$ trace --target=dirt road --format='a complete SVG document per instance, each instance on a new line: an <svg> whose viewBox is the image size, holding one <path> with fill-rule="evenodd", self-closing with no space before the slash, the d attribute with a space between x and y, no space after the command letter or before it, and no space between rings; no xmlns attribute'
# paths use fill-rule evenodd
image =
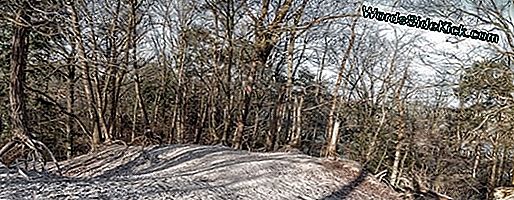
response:
<svg viewBox="0 0 514 200"><path fill-rule="evenodd" d="M182 199L186 200L196 199L200 200L213 199L217 200L228 199L288 200L375 199L398 199L397 194L364 173L360 172L358 164L351 161L343 161L331 162L301 154L283 153L252 153L244 151L235 151L229 148L217 146L173 145L164 147L152 146L143 150L139 147L110 146L96 154L85 155L60 163L64 176L48 177L31 175L32 180L28 181L13 175L7 180L5 168L0 171L0 199Z"/></svg>

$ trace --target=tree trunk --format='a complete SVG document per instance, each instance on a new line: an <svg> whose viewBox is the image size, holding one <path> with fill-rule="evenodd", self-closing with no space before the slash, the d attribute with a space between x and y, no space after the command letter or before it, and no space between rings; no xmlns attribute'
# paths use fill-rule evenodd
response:
<svg viewBox="0 0 514 200"><path fill-rule="evenodd" d="M257 143L261 141L261 136L259 133L259 128L260 116L259 111L257 111L255 112L254 127L253 132L250 139L251 143L250 145L249 143L249 148L250 152L253 148L255 148Z"/></svg>
<svg viewBox="0 0 514 200"><path fill-rule="evenodd" d="M133 143L136 137L137 119L138 121L137 115L139 102L137 97L135 97L134 100L133 115L132 120L132 128L131 137L130 141Z"/></svg>
<svg viewBox="0 0 514 200"><path fill-rule="evenodd" d="M407 74L408 70L405 69L403 76L398 87L396 91L395 98L396 104L399 110L398 123L399 128L397 132L397 139L395 149L394 159L390 179L390 183L394 186L396 186L397 179L398 179L400 163L402 151L403 151L406 127L405 118L405 110L404 101L401 97L401 90L403 89L405 82L407 78Z"/></svg>
<svg viewBox="0 0 514 200"><path fill-rule="evenodd" d="M209 100L204 99L207 97L202 96L201 99L200 110L198 114L199 115L198 118L200 118L199 123L198 121L195 127L195 144L201 144L201 140L203 135L204 126L207 116L208 109L208 105L207 101Z"/></svg>
<svg viewBox="0 0 514 200"><path fill-rule="evenodd" d="M333 158L337 156L337 144L339 137L339 132L340 122L338 119L334 119L334 123L333 125L332 132L330 135L330 141L328 141L328 143L326 151L326 155L323 156L328 157L329 157Z"/></svg>
<svg viewBox="0 0 514 200"><path fill-rule="evenodd" d="M80 28L76 5L73 4L69 6L69 10L71 13L72 33L73 31L75 49L77 52L79 65L81 68L82 75L81 79L84 86L84 91L88 105L88 109L90 121L92 124L93 132L91 144L92 148L92 151L95 151L97 147L100 143L100 128L98 124L98 114L93 110L96 106L95 99L92 92L92 85L90 77L90 69L86 60L85 49Z"/></svg>
<svg viewBox="0 0 514 200"><path fill-rule="evenodd" d="M27 126L25 104L25 95L24 91L25 83L25 73L27 54L29 43L30 8L26 2L22 2L23 6L16 11L14 19L17 23L14 23L13 28L13 34L11 46L10 72L9 95L11 125L11 129L14 139L3 146L0 150L0 160L9 167L11 161L15 161L19 157L26 156L31 151L33 151L36 162L43 159L42 155L45 151L50 156L57 168L58 172L60 172L59 166L53 154L44 143L34 139L32 135L28 131ZM25 147L27 147L31 150L26 151ZM9 158L3 156L9 157L9 155L14 156ZM9 153L14 151L14 155ZM45 163L42 163L44 168Z"/></svg>
<svg viewBox="0 0 514 200"><path fill-rule="evenodd" d="M229 101L228 105L224 108L223 113L223 124L224 128L223 129L222 136L219 142L220 144L225 145L227 144L228 136L229 129L232 123L232 116L230 111L231 105L233 101L233 98L230 98Z"/></svg>
<svg viewBox="0 0 514 200"><path fill-rule="evenodd" d="M494 189L496 185L498 162L497 152L497 148L495 144L493 144L493 148L491 149L492 153L492 162L491 173L489 179L488 188L491 193Z"/></svg>
<svg viewBox="0 0 514 200"><path fill-rule="evenodd" d="M295 13L293 29L290 33L290 35L287 46L287 82L288 108L286 112L288 113L288 121L290 121L291 115L291 111L293 116L293 123L291 129L285 131L290 134L289 143L291 146L296 147L299 145L300 130L299 130L301 114L301 103L298 103L298 96L295 96L295 102L292 110L291 108L291 100L293 97L292 92L294 84L293 78L294 78L293 66L294 62L294 51L296 39L297 32L296 27L300 21L303 14L304 9L306 5L306 1L304 1L299 11ZM289 124L285 126L289 129Z"/></svg>
<svg viewBox="0 0 514 200"><path fill-rule="evenodd" d="M481 153L480 142L475 148L474 165L473 163L472 176L473 178L477 178L477 174L480 162ZM514 183L514 175L513 178L512 183Z"/></svg>
<svg viewBox="0 0 514 200"><path fill-rule="evenodd" d="M294 118L295 118L293 126L293 136L290 142L290 145L297 148L301 146L301 140L302 120L302 112L303 102L304 100L303 95L298 95L300 96L295 97L295 103Z"/></svg>
<svg viewBox="0 0 514 200"><path fill-rule="evenodd" d="M234 35L233 35L235 23L234 12L235 12L234 7L235 9L233 0L228 0L227 2L228 4L226 9L227 13L226 23L227 28L226 29L226 35L228 39L228 57L226 61L227 66L226 73L226 87L225 93L228 100L228 104L225 104L224 113L225 116L224 121L224 127L221 139L221 144L227 145L228 136L230 129L229 127L232 123L232 116L233 100L233 96L232 89L233 91L232 82L232 72L234 64L233 58L234 50L234 43L233 39ZM233 138L237 141L237 135ZM239 123L237 127L241 127Z"/></svg>
<svg viewBox="0 0 514 200"><path fill-rule="evenodd" d="M351 27L351 34L349 44L344 54L342 59L341 66L338 73L338 77L336 81L335 86L332 92L332 97L331 108L328 115L327 128L326 132L327 138L326 143L324 148L322 148L321 155L323 157L328 157L329 155L333 155L337 154L336 150L336 146L332 143L334 140L337 141L337 137L333 139L334 133L333 128L335 128L335 114L338 107L339 91L342 81L343 77L346 67L347 61L350 55L351 50L354 44L356 35L355 32L355 27L358 19L356 16L353 20Z"/></svg>
<svg viewBox="0 0 514 200"><path fill-rule="evenodd" d="M242 120L242 116L238 116L238 119L236 129L234 135L233 142L232 140L232 145L234 149L239 149L241 148L241 144L244 128L245 126Z"/></svg>
<svg viewBox="0 0 514 200"><path fill-rule="evenodd" d="M210 100L210 107L209 105L210 111L209 128L209 132L212 139L212 143L218 143L220 139L218 135L217 128L217 120L216 116L218 112L217 107L215 101L215 94L219 94L217 90L212 93L209 98Z"/></svg>
<svg viewBox="0 0 514 200"><path fill-rule="evenodd" d="M273 146L272 147L271 151L277 151L280 146L280 145L284 138L284 134L280 134L283 133L288 134L282 131L283 125L283 121L285 114L286 105L282 103L281 103L278 108L277 115L277 120L276 133L273 134L276 134Z"/></svg>
<svg viewBox="0 0 514 200"><path fill-rule="evenodd" d="M497 175L498 177L496 183L497 185L501 184L503 172L504 170L505 150L505 147L502 145L500 148L499 152L499 156L500 160L499 161Z"/></svg>
<svg viewBox="0 0 514 200"><path fill-rule="evenodd" d="M12 39L12 51L10 65L11 65L10 76L10 85L9 98L11 113L10 112L11 122L11 130L14 137L24 141L29 141L30 137L26 126L25 109L25 96L24 91L26 62L27 58L29 29L28 27L14 24L14 31ZM29 20L26 12L22 7L16 14L16 21L27 21Z"/></svg>
<svg viewBox="0 0 514 200"><path fill-rule="evenodd" d="M276 144L277 140L281 140L280 139L278 135L280 131L281 127L281 123L280 121L282 116L281 114L281 110L286 93L285 95L282 86L278 91L278 97L276 101L274 102L274 106L270 108L270 115L269 128L266 135L265 143L265 147L266 151L271 151L275 148L274 145Z"/></svg>
<svg viewBox="0 0 514 200"><path fill-rule="evenodd" d="M73 113L73 108L75 100L74 91L75 72L75 68L74 66L70 66L68 67L67 88L67 93L68 93L66 109L68 113ZM67 115L66 124L65 123L66 133L66 155L67 159L70 159L73 155L73 118L71 115Z"/></svg>
<svg viewBox="0 0 514 200"><path fill-rule="evenodd" d="M277 111L279 106L274 106L274 108L271 108L270 114L271 112L270 119L270 126L268 131L266 135L265 147L266 151L270 151L274 148L273 147L276 137L276 133L278 120Z"/></svg>
<svg viewBox="0 0 514 200"><path fill-rule="evenodd" d="M138 72L135 72L135 93L137 100L138 98L139 107L140 107L143 119L144 131L148 131L147 130L149 127L150 121L149 123L147 108L146 110L144 99L141 93L140 79L139 76ZM136 69L135 69L136 71L138 70Z"/></svg>

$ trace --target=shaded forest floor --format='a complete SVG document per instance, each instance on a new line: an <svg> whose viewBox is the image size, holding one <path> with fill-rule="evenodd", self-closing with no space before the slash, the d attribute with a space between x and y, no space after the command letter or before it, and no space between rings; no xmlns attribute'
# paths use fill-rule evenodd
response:
<svg viewBox="0 0 514 200"><path fill-rule="evenodd" d="M31 176L32 180L28 181L20 177L12 169L7 179L7 169L2 167L0 173L0 199L194 199L310 199L314 200L347 199L400 199L397 193L360 170L359 164L348 160L334 161L293 153L255 153L243 151L236 151L226 147L214 146L180 145L141 147L128 147L115 145L106 147L97 153L85 155L60 163L63 176Z"/></svg>

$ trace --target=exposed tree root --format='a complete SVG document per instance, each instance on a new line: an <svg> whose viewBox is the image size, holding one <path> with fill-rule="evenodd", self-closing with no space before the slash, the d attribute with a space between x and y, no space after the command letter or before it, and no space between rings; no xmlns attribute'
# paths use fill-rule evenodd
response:
<svg viewBox="0 0 514 200"><path fill-rule="evenodd" d="M22 175L27 178L26 174L20 172L18 160L24 160L26 171L28 168L28 162L32 160L32 166L34 171L37 171L36 167L39 163L42 168L42 172L46 172L45 167L47 163L47 159L45 155L49 156L56 168L59 175L62 175L61 170L57 161L54 155L47 146L43 143L34 139L28 138L21 139L15 138L4 145L0 150L0 160L5 166L9 168L15 162L18 170Z"/></svg>

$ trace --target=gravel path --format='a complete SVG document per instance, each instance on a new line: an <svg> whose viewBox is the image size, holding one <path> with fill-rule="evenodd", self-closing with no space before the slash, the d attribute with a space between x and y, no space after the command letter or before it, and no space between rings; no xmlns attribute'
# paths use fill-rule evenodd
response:
<svg viewBox="0 0 514 200"><path fill-rule="evenodd" d="M95 154L86 155L60 163L63 173L61 177L48 177L30 175L32 180L26 181L12 172L9 179L5 168L0 169L0 199L185 199L213 199L217 200L228 199L303 200L360 199L399 199L395 193L372 178L360 172L358 164L350 161L341 161L333 162L300 154L286 153L252 153L244 151L235 151L229 148L217 146L173 145L160 147L154 146L143 150L139 147L111 146Z"/></svg>

